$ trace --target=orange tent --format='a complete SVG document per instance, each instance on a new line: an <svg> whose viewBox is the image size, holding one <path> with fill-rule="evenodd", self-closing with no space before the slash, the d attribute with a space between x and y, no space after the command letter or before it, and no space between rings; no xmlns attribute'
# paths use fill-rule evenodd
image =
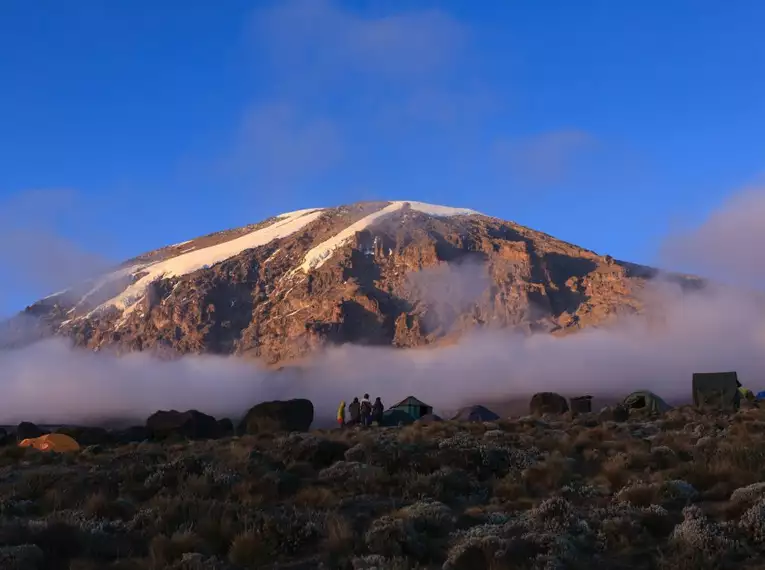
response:
<svg viewBox="0 0 765 570"><path fill-rule="evenodd" d="M59 452L76 451L80 449L79 444L72 438L64 434L52 433L35 438L30 438L22 440L19 444L20 447L33 447L41 451L50 451Z"/></svg>

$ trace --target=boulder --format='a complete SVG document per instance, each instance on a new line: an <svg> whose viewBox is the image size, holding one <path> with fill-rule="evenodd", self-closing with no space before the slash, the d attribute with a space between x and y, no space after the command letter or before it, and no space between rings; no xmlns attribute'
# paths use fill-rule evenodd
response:
<svg viewBox="0 0 765 570"><path fill-rule="evenodd" d="M255 405L246 414L238 426L237 434L254 434L266 432L295 431L308 431L314 418L314 407L311 401L306 399L294 399L283 401L270 401Z"/></svg>
<svg viewBox="0 0 765 570"><path fill-rule="evenodd" d="M151 439L162 440L171 437L178 437L192 439L213 439L220 436L220 428L215 418L195 410L190 410L183 412L172 410L168 411L160 410L151 415L146 421L146 428Z"/></svg>
<svg viewBox="0 0 765 570"><path fill-rule="evenodd" d="M33 423L29 422L22 422L17 426L16 433L16 437L18 441L34 438L40 437L45 434L40 428Z"/></svg>
<svg viewBox="0 0 765 570"><path fill-rule="evenodd" d="M232 420L228 418L222 418L217 421L219 428L221 437L229 437L234 435L234 426Z"/></svg>
<svg viewBox="0 0 765 570"><path fill-rule="evenodd" d="M70 436L82 446L99 445L110 444L111 438L109 433L106 429L98 427L84 427L66 426L56 430L56 433L61 433Z"/></svg>
<svg viewBox="0 0 765 570"><path fill-rule="evenodd" d="M134 426L122 429L112 431L111 435L114 442L121 445L132 443L139 443L149 439L149 433L146 427L142 426Z"/></svg>
<svg viewBox="0 0 765 570"><path fill-rule="evenodd" d="M453 421L472 422L486 422L495 421L501 419L498 415L485 407L480 405L476 405L463 408L452 418Z"/></svg>
<svg viewBox="0 0 765 570"><path fill-rule="evenodd" d="M565 398L559 394L550 392L535 393L531 399L530 404L530 415L563 414L569 411L569 407Z"/></svg>

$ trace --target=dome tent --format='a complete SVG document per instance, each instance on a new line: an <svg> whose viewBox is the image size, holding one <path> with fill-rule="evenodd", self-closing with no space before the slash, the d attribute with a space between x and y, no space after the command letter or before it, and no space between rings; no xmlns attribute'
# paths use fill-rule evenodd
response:
<svg viewBox="0 0 765 570"><path fill-rule="evenodd" d="M434 413L432 407L413 396L409 396L400 402L390 407L385 413L396 411L401 411L411 416L413 421L423 416Z"/></svg>
<svg viewBox="0 0 765 570"><path fill-rule="evenodd" d="M452 421L473 422L489 422L501 419L498 415L485 407L480 405L475 405L473 406L465 407L458 411L456 415L452 419Z"/></svg>
<svg viewBox="0 0 765 570"><path fill-rule="evenodd" d="M433 408L412 395L408 397L386 410L383 415L382 426L389 426L407 425L413 423L423 417L428 416L433 414Z"/></svg>
<svg viewBox="0 0 765 570"><path fill-rule="evenodd" d="M419 418L415 423L420 424L431 424L441 422L444 420L439 416L435 414L428 414Z"/></svg>
<svg viewBox="0 0 765 570"><path fill-rule="evenodd" d="M74 439L67 435L59 433L51 433L35 438L30 438L22 440L19 444L19 447L32 447L38 450L43 451L63 452L72 451L77 451L81 448Z"/></svg>
<svg viewBox="0 0 765 570"><path fill-rule="evenodd" d="M651 413L664 413L672 408L664 400L654 393L649 391L635 391L623 399L622 405L629 410L645 410Z"/></svg>

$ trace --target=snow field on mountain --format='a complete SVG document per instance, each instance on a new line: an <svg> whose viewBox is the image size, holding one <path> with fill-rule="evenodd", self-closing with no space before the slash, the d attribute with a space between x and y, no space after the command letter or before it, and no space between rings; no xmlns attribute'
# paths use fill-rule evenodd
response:
<svg viewBox="0 0 765 570"><path fill-rule="evenodd" d="M291 272L294 273L300 270L306 272L320 267L331 257L335 250L341 247L357 233L368 228L376 221L386 216L402 209L408 204L412 210L438 217L446 217L479 214L479 212L464 208L457 208L410 201L394 201L387 206L359 220L332 237L311 249L305 256L302 264Z"/></svg>
<svg viewBox="0 0 765 570"><path fill-rule="evenodd" d="M147 274L128 287L120 294L101 304L95 311L113 306L124 311L124 317L131 312L138 300L142 298L150 284L159 279L185 275L235 256L246 250L265 245L276 239L287 237L299 231L322 215L323 209L306 209L280 215L275 223L232 240L183 254L161 261L143 266L134 266L129 269L130 273L146 272ZM107 282L118 276L112 275ZM124 272L118 272L123 276Z"/></svg>
<svg viewBox="0 0 765 570"><path fill-rule="evenodd" d="M246 250L265 245L276 239L285 238L301 230L325 213L326 208L309 208L285 213L278 216L273 224L228 241L200 249L190 248L173 257L158 261L134 264L99 277L88 292L81 298L70 313L74 311L105 286L132 275L144 274L120 293L99 305L88 313L87 317L113 306L123 312L123 320L144 296L149 285L160 279L182 276L234 257ZM368 228L380 219L401 210L408 205L412 210L436 217L445 217L480 214L476 211L465 208L456 208L413 201L393 201L383 208L364 217L313 248L305 255L301 264L290 271L288 276L300 271L307 272L322 266L333 254L357 233ZM194 242L189 240L172 246L176 248Z"/></svg>

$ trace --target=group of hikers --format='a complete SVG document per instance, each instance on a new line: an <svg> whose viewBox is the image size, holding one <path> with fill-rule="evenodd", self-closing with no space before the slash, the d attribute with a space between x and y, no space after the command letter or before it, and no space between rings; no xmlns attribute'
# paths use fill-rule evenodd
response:
<svg viewBox="0 0 765 570"><path fill-rule="evenodd" d="M348 411L350 418L346 422L346 401L341 401L337 411L337 422L340 427L355 425L361 425L367 427L371 426L375 421L380 426L383 418L384 407L380 397L377 397L373 404L370 400L369 394L365 394L360 402L358 397L354 397L353 401L348 406Z"/></svg>

